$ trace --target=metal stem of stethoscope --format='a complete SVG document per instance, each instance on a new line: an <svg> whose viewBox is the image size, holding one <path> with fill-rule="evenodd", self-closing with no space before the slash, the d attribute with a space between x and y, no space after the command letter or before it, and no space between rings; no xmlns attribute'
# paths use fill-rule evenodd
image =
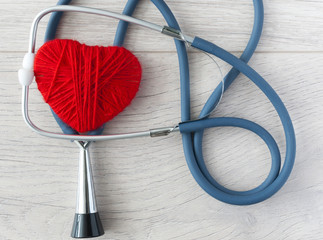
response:
<svg viewBox="0 0 323 240"><path fill-rule="evenodd" d="M91 165L89 150L90 142L86 142L76 141L76 143L80 149L79 162L78 185L77 196L76 211L71 236L77 238L90 237L103 235L104 231L97 208L95 194Z"/></svg>
<svg viewBox="0 0 323 240"><path fill-rule="evenodd" d="M79 163L78 184L76 210L72 233L72 237L78 238L99 236L105 233L97 210L89 151L90 141L98 141L131 138L147 136L154 137L165 136L173 132L179 131L179 126L157 128L149 130L131 133L127 133L110 135L69 135L51 132L43 130L36 126L31 120L28 113L29 86L33 80L31 79L26 81L26 76L23 76L24 79L19 79L23 86L22 93L22 109L23 117L28 126L34 131L39 134L48 137L75 141L80 149ZM29 50L25 57L23 65L24 69L30 72L34 63L30 63L33 58L35 50L36 37L38 25L40 21L46 14L57 11L65 11L80 12L100 15L114 18L136 24L159 32L169 36L186 42L191 45L193 38L184 35L178 30L165 26L161 26L125 15L97 9L73 6L56 6L45 9L38 14L34 20L31 28Z"/></svg>

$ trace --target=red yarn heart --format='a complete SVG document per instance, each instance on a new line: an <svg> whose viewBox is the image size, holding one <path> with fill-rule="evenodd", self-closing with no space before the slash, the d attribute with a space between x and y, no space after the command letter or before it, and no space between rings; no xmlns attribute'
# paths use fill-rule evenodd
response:
<svg viewBox="0 0 323 240"><path fill-rule="evenodd" d="M37 85L44 99L58 116L63 121L78 132L85 132L96 129L106 122L110 120L122 111L131 102L138 90L141 78L141 67L137 58L129 51L122 47L110 47L90 46L71 40L61 40L57 39L46 43L39 49L35 58L34 69Z"/></svg>

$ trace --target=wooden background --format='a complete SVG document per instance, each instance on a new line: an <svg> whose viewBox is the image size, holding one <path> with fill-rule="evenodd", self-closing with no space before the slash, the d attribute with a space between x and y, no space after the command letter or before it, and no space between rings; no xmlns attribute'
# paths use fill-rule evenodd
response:
<svg viewBox="0 0 323 240"><path fill-rule="evenodd" d="M175 134L167 137L151 139L147 138L108 142L98 142L92 145L91 151L98 206L106 234L98 239L258 239L268 240L273 239L323 239L323 160L323 80L323 0L265 0L265 16L264 31L258 48L250 63L273 87L285 102L294 123L297 139L297 155L294 169L286 185L269 200L252 206L233 206L222 203L206 194L196 183L188 170L183 154L180 134ZM21 88L18 82L17 73L27 48L29 31L32 19L41 10L57 2L53 0L0 0L0 83L0 239L69 239L75 208L77 180L78 148L71 142L45 138L31 131L24 123L21 114ZM136 26L130 26L125 46L137 55L143 66L143 79L138 95L130 106L106 126L105 133L126 132L176 124L180 120L178 63L172 39ZM210 171L219 182L232 189L246 190L256 186L264 180L270 168L270 156L266 146L258 137L248 131L231 128L206 130L203 150ZM239 56L249 38L253 20L252 0L176 0L167 0L185 33L205 38ZM285 154L285 147L281 124L273 108L261 92L246 77L240 76L226 93L220 106L212 115L243 117L259 123L272 133ZM75 39L88 44L111 45L117 24L116 20L78 14L66 14L57 37ZM192 116L196 117L212 90L221 79L221 75L212 61L203 54L191 49L189 55L191 66ZM43 128L60 131L33 83L31 93L31 118ZM137 17L164 25L163 19L150 1L142 0L135 13ZM121 12L126 1L75 0L74 4ZM40 25L37 47L41 45L48 17ZM218 60L223 72L227 72L229 66Z"/></svg>

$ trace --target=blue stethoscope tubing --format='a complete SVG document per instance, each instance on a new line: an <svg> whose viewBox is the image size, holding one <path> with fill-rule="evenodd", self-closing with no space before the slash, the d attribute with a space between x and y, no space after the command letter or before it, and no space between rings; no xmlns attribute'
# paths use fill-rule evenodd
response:
<svg viewBox="0 0 323 240"><path fill-rule="evenodd" d="M184 42L175 40L179 63L180 71L181 105L181 122L179 128L182 134L182 138L185 157L189 168L193 176L197 182L208 194L217 199L226 203L238 205L246 205L258 203L274 195L286 182L292 170L294 164L296 152L296 143L293 125L287 110L282 101L273 89L257 72L247 65L257 46L261 35L264 17L263 0L253 0L254 8L254 24L250 39L242 55L238 58L221 48L210 42L204 40L195 36L192 46L215 56L232 65L233 67L225 77L223 81L225 91L229 87L239 74L241 72L257 85L259 89L263 91L277 111L283 126L286 142L286 152L284 164L281 169L281 158L279 149L274 139L264 128L257 124L245 119L228 117L208 118L209 114L214 110L222 95L222 82L217 86L205 104L199 116L199 120L191 120L190 113L190 98L189 67L186 47ZM267 145L271 154L272 160L271 168L268 176L262 184L252 190L244 191L234 191L226 188L218 183L211 175L206 167L202 152L202 145L204 129L213 127L237 127L246 129L251 131L258 135ZM163 0L151 0L159 10L164 17L170 27L181 30L174 16L169 8ZM57 12L52 14L46 32L46 40L53 39L62 13ZM122 46L127 31L128 23L120 20L113 45ZM139 0L129 0L124 9L123 14L132 15ZM75 134L74 130L64 123L54 114L55 118L65 134ZM69 4L72 0L60 0L57 5ZM92 134L99 134L103 131L103 127L92 132Z"/></svg>

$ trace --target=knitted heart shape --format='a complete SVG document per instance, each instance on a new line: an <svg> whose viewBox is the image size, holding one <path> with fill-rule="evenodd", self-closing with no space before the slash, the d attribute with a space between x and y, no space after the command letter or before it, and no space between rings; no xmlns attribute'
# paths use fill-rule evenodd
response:
<svg viewBox="0 0 323 240"><path fill-rule="evenodd" d="M72 40L65 40L57 39L45 43L37 52L34 63L34 69L37 85L45 101L61 119L63 121L75 130L81 133L96 129L119 114L125 107L129 105L136 94L138 90L141 78L141 67L137 58L129 51L122 47L111 46L107 47L95 46L88 46Z"/></svg>

